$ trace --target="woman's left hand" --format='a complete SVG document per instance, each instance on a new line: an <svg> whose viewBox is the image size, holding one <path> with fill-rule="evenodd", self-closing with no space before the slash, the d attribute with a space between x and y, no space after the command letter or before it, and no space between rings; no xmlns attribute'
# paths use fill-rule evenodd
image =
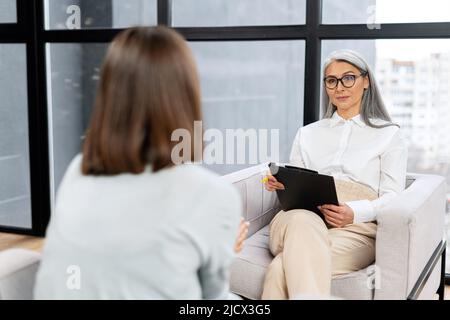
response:
<svg viewBox="0 0 450 320"><path fill-rule="evenodd" d="M323 205L318 207L320 211L324 216L327 223L333 227L340 228L353 223L354 219L354 213L352 209L348 205L344 203L340 203L339 206L329 204L327 205Z"/></svg>

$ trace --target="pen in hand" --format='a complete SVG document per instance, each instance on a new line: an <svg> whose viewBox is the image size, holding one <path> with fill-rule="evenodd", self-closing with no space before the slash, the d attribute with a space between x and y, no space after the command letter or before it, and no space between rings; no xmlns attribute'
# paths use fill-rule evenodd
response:
<svg viewBox="0 0 450 320"><path fill-rule="evenodd" d="M270 174L266 175L262 180L263 185L264 184L267 191L284 190L285 188L283 184L277 181L277 180L273 175L269 175Z"/></svg>

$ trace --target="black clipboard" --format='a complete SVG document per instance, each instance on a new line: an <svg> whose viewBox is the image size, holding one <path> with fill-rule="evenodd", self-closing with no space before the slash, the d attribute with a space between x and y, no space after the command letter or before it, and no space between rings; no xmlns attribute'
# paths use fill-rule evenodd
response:
<svg viewBox="0 0 450 320"><path fill-rule="evenodd" d="M332 176L319 174L317 171L288 165L283 166L270 163L269 168L273 176L284 185L285 190L276 190L281 207L285 211L296 209L305 209L314 212L324 219L322 214L316 206L327 204L339 205L334 179Z"/></svg>

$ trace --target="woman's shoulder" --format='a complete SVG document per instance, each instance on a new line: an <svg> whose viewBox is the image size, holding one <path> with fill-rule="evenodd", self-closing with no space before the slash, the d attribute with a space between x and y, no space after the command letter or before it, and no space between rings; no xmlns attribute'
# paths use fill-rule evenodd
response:
<svg viewBox="0 0 450 320"><path fill-rule="evenodd" d="M382 119L370 119L371 123L378 126L384 126L380 128L376 128L368 127L375 132L375 136L378 141L384 141L387 148L393 147L397 148L400 147L406 149L408 144L402 128L394 122L390 122Z"/></svg>
<svg viewBox="0 0 450 320"><path fill-rule="evenodd" d="M74 170L79 170L80 173L81 171L82 158L83 158L81 153L79 154L77 154L72 160L68 168Z"/></svg>
<svg viewBox="0 0 450 320"><path fill-rule="evenodd" d="M63 184L65 180L70 180L73 178L77 177L82 176L82 172L81 168L82 162L82 154L77 154L71 161L68 166L63 178L61 184Z"/></svg>
<svg viewBox="0 0 450 320"><path fill-rule="evenodd" d="M173 183L178 184L182 184L186 183L190 185L192 190L203 190L210 194L222 195L222 197L235 197L237 191L232 185L217 174L197 164L182 164L163 169L156 172L152 172L150 166L142 174L136 175L125 174L115 177L124 183L129 182L129 179L133 179L137 178L143 183L153 184L157 181L163 181L167 184ZM91 180L113 181L112 177L90 177L83 175L81 170L82 160L82 154L78 154L71 162L67 169L61 184L62 185L81 179L87 178Z"/></svg>

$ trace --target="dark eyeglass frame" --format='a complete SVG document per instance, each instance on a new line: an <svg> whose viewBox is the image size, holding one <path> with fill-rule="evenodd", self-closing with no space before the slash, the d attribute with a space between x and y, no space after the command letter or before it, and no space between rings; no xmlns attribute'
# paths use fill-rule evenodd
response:
<svg viewBox="0 0 450 320"><path fill-rule="evenodd" d="M342 86L346 88L352 88L355 84L357 79L362 76L365 76L369 73L367 72L362 72L357 76L358 75L349 74L342 76L344 77L338 78L333 76L329 76L324 78L323 79L326 89L327 88L331 90L338 88L339 82L341 82ZM349 77L353 78L353 81L351 85L350 86L346 86L344 83L343 79L347 77ZM335 86L331 87L327 85L327 79L331 79L329 78L336 79L336 83Z"/></svg>

